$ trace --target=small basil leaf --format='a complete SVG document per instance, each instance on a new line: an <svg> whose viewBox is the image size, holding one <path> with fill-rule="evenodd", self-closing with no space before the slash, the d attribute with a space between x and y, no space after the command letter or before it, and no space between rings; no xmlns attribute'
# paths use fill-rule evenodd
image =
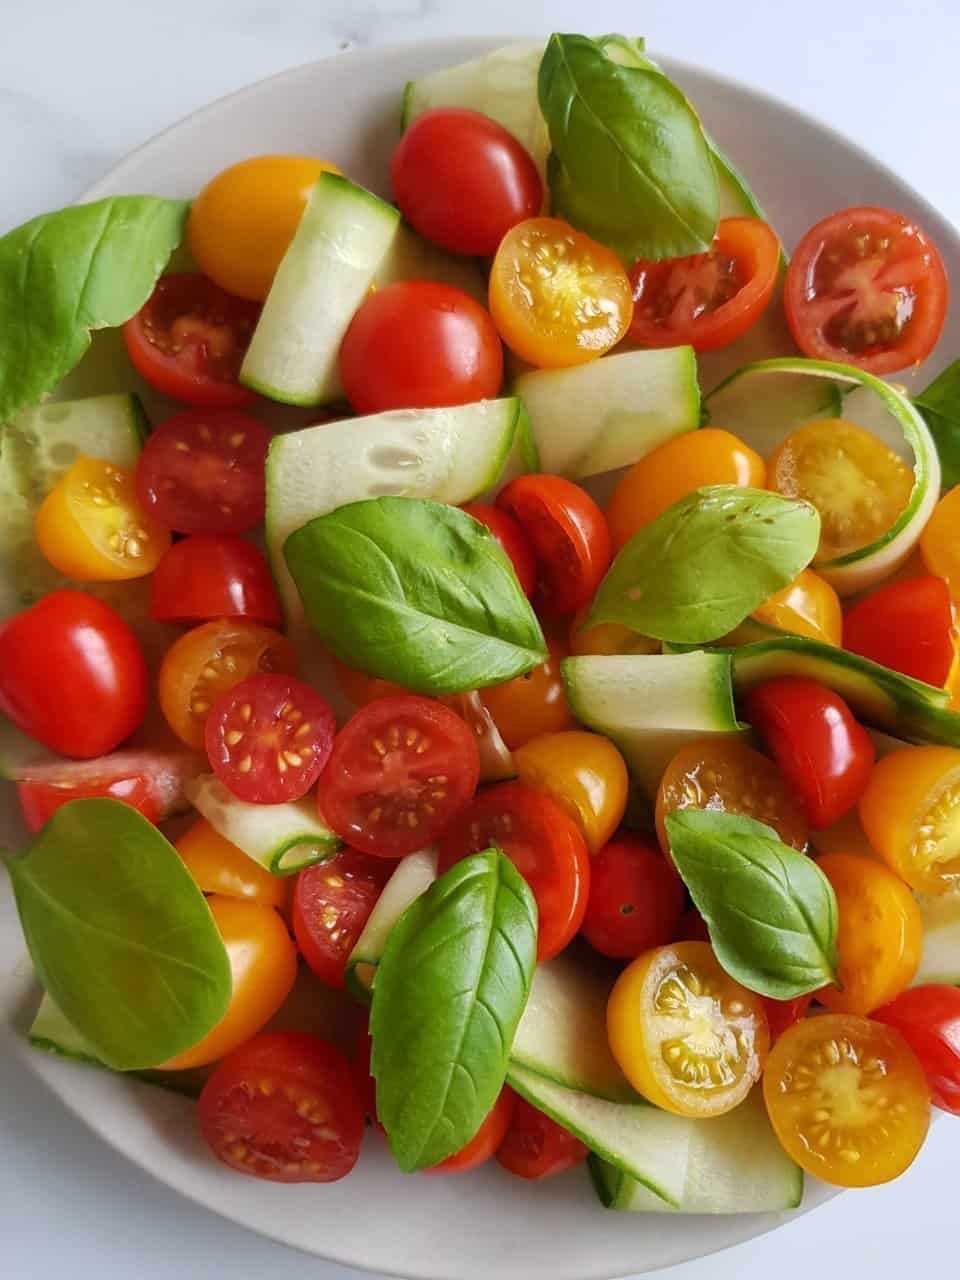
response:
<svg viewBox="0 0 960 1280"><path fill-rule="evenodd" d="M186 202L147 196L113 197L39 216L0 238L0 316L4 317L3 341L0 345L0 422L9 422L20 409L41 399L77 364L90 345L90 330L122 325L145 303L171 254L182 238L188 206Z"/></svg>
<svg viewBox="0 0 960 1280"><path fill-rule="evenodd" d="M712 641L731 631L775 592L788 585L814 557L819 539L820 517L813 505L766 491L723 485L702 488L678 501L632 537L615 559L595 598L587 625L616 622L665 642L701 644Z"/></svg>
<svg viewBox="0 0 960 1280"><path fill-rule="evenodd" d="M399 1167L405 1171L432 1167L463 1148L475 1135L503 1087L513 1037L527 1001L536 960L538 914L532 892L507 857L494 848L465 858L454 866L407 909L390 932L374 985L371 1019L372 1071L377 1083L377 1109Z"/></svg>
<svg viewBox="0 0 960 1280"><path fill-rule="evenodd" d="M942 467L942 482L945 490L960 484L960 360L955 360L925 389L914 398L913 402L923 417L934 439Z"/></svg>
<svg viewBox="0 0 960 1280"><path fill-rule="evenodd" d="M696 906L706 922L717 958L725 970L745 987L765 996L783 1000L818 990L836 980L838 909L830 882L812 859L784 844L770 827L742 816L691 808L668 814L665 821L671 854Z"/></svg>
<svg viewBox="0 0 960 1280"><path fill-rule="evenodd" d="M547 164L552 211L616 250L625 261L678 257L708 250L716 230L719 208L716 177L710 149L696 115L687 100L662 72L649 66L625 65L609 56L598 43L582 35L553 34L548 40L540 66L538 84L539 104L549 132L552 151Z"/></svg>
<svg viewBox="0 0 960 1280"><path fill-rule="evenodd" d="M458 693L509 680L544 662L547 651L538 621L501 546L483 525L453 506L415 499L387 497L350 504L311 521L286 539L283 553L304 605L308 621L334 655L351 666L418 692L437 694Z"/></svg>
<svg viewBox="0 0 960 1280"><path fill-rule="evenodd" d="M200 1040L224 1017L233 987L227 951L202 893L177 853L160 831L129 805L106 799L81 799L59 808L22 856L3 855L12 881L21 925L39 979L59 1009L102 1062L120 1071L157 1067Z"/></svg>

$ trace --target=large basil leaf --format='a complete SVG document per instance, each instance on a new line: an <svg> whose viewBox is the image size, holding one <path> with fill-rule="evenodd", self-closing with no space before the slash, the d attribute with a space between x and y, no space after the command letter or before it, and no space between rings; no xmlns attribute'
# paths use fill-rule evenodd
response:
<svg viewBox="0 0 960 1280"><path fill-rule="evenodd" d="M836 979L838 910L834 892L827 878L812 859L784 844L770 827L743 816L691 808L668 814L665 821L672 857L707 927L719 962L729 974L747 988L774 999L790 999L822 988Z"/></svg>
<svg viewBox="0 0 960 1280"><path fill-rule="evenodd" d="M626 66L608 56L597 42L581 35L552 34L541 61L538 84L539 104L549 131L552 150L547 170L553 212L613 248L627 261L678 257L708 250L716 230L719 210L716 176L710 149L696 115L687 100L662 72L650 66Z"/></svg>
<svg viewBox="0 0 960 1280"><path fill-rule="evenodd" d="M405 911L391 931L377 973L371 1013L372 1071L377 1083L377 1110L398 1164L405 1172L434 1166L464 1147L475 1135L503 1087L514 1034L526 1004L536 960L538 915L532 892L507 857L494 848L459 861Z"/></svg>
<svg viewBox="0 0 960 1280"><path fill-rule="evenodd" d="M22 928L39 980L65 1016L102 1062L118 1070L138 1070L158 1066L201 1040L222 1018L230 1001L232 981L226 949L201 891L172 846L156 828L129 805L106 799L81 799L66 804L55 813L22 856L0 853L11 877Z"/></svg>
<svg viewBox="0 0 960 1280"><path fill-rule="evenodd" d="M121 325L144 304L183 233L188 206L186 202L147 196L113 197L39 216L0 238L0 316L3 322L3 338L0 344L0 423L10 421L21 408L41 400L79 361L90 345L90 330Z"/></svg>
<svg viewBox="0 0 960 1280"><path fill-rule="evenodd" d="M820 534L820 517L813 505L765 491L721 485L702 488L678 501L633 536L618 555L598 591L587 624L617 622L637 632L674 643L702 644L726 635L773 594L789 584L814 557Z"/></svg>
<svg viewBox="0 0 960 1280"><path fill-rule="evenodd" d="M437 694L464 692L510 679L544 662L547 652L538 621L501 546L483 525L455 507L417 499L387 497L350 504L311 521L288 538L283 550L310 624L335 656L351 666L419 692Z"/></svg>
<svg viewBox="0 0 960 1280"><path fill-rule="evenodd" d="M960 360L955 360L925 389L914 398L913 402L923 417L933 436L941 462L943 488L949 489L960 483Z"/></svg>

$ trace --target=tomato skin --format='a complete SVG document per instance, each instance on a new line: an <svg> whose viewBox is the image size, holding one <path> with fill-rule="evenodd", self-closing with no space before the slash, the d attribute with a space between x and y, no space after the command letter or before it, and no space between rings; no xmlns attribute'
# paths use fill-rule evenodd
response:
<svg viewBox="0 0 960 1280"><path fill-rule="evenodd" d="M548 636L548 658L544 663L523 675L498 685L489 686L479 691L480 699L491 715L507 747L513 752L538 735L559 732L573 727L574 723L567 701L560 662L567 656L566 647L559 637Z"/></svg>
<svg viewBox="0 0 960 1280"><path fill-rule="evenodd" d="M60 590L50 594L0 626L0 710L27 734L54 752L81 760L108 754L140 726L147 709L149 690L147 667L138 642L129 625L110 607L82 591Z"/></svg>
<svg viewBox="0 0 960 1280"><path fill-rule="evenodd" d="M608 843L592 860L590 893L581 933L595 950L612 958L632 959L651 948L663 945L674 939L685 903L684 884L661 851L650 841L625 833Z"/></svg>
<svg viewBox="0 0 960 1280"><path fill-rule="evenodd" d="M506 1137L514 1111L515 1096L509 1088L505 1086L473 1139L461 1150L434 1167L421 1171L429 1175L459 1174L467 1172L486 1162L496 1153Z"/></svg>
<svg viewBox="0 0 960 1280"><path fill-rule="evenodd" d="M898 1030L918 1058L926 1074L934 1105L954 1115L960 1115L960 989L943 984L924 984L903 992L891 1002L873 1012L872 1019Z"/></svg>
<svg viewBox="0 0 960 1280"><path fill-rule="evenodd" d="M781 772L801 798L811 828L817 830L831 825L856 805L869 782L876 753L867 731L854 719L845 701L825 687L805 677L783 677L759 684L748 692L745 703L746 716L768 747Z"/></svg>
<svg viewBox="0 0 960 1280"><path fill-rule="evenodd" d="M389 861L347 849L328 861L302 871L297 878L293 902L293 926L298 948L311 969L327 986L343 989L346 963L392 871Z"/></svg>
<svg viewBox="0 0 960 1280"><path fill-rule="evenodd" d="M882 587L859 601L847 612L844 622L844 648L914 678L939 687L944 687L954 661L953 624L950 595L946 583L938 577L925 576Z"/></svg>
<svg viewBox="0 0 960 1280"><path fill-rule="evenodd" d="M574 617L571 623L568 638L570 653L581 655L650 654L661 652L661 642L633 631L618 623L602 623L587 627L583 625L589 615L590 605L585 605Z"/></svg>
<svg viewBox="0 0 960 1280"><path fill-rule="evenodd" d="M725 648L754 642L759 639L754 623L793 635L803 636L838 647L842 646L843 614L839 596L830 583L810 569L804 569L792 583L769 598L743 623L722 640Z"/></svg>
<svg viewBox="0 0 960 1280"><path fill-rule="evenodd" d="M921 536L920 546L923 559L928 571L946 581L954 602L960 603L960 547L955 532L960 525L960 483L941 498Z"/></svg>
<svg viewBox="0 0 960 1280"><path fill-rule="evenodd" d="M618 750L608 739L596 734L574 730L535 737L513 753L513 764L520 782L549 793L577 823L583 833L591 853L595 853L606 845L622 821L627 804L629 783L626 765Z"/></svg>
<svg viewBox="0 0 960 1280"><path fill-rule="evenodd" d="M503 126L481 113L463 108L439 107L423 113L405 130L391 160L391 182L395 200L408 222L424 237L452 252L487 257L494 255L503 236L517 223L538 214L543 200L543 183L531 156Z"/></svg>
<svg viewBox="0 0 960 1280"><path fill-rule="evenodd" d="M288 899L288 885L285 879L271 874L218 832L204 818L199 818L175 841L175 848L203 892L253 902L263 906L284 909Z"/></svg>
<svg viewBox="0 0 960 1280"><path fill-rule="evenodd" d="M577 1138L521 1097L517 1096L510 1125L497 1153L498 1164L517 1176L533 1182L557 1175L587 1159L588 1148Z"/></svg>
<svg viewBox="0 0 960 1280"><path fill-rule="evenodd" d="M18 797L24 822L30 832L37 832L62 805L76 799L105 798L116 800L132 806L152 823L159 821L160 809L152 789L147 778L135 775L119 777L72 788L66 791L54 785L38 783L17 783Z"/></svg>
<svg viewBox="0 0 960 1280"><path fill-rule="evenodd" d="M529 474L511 481L498 495L496 505L519 523L533 549L537 564L538 586L536 601L538 608L551 616L565 616L575 613L592 599L610 564L611 556L610 534L603 513L591 497L579 486L561 477Z"/></svg>
<svg viewBox="0 0 960 1280"><path fill-rule="evenodd" d="M512 562L517 578L525 595L529 598L533 597L536 585L536 563L534 553L520 525L513 517L496 507L480 503L467 503L461 509L487 527L497 540Z"/></svg>
<svg viewBox="0 0 960 1280"><path fill-rule="evenodd" d="M174 543L159 562L151 580L151 615L155 620L196 624L218 618L246 618L271 626L282 625L280 605L267 560L257 547L233 534L196 534Z"/></svg>
<svg viewBox="0 0 960 1280"><path fill-rule="evenodd" d="M763 997L765 1012L770 1033L771 1043L775 1042L785 1031L805 1017L813 999L813 994L807 994L787 1000L779 1000Z"/></svg>
<svg viewBox="0 0 960 1280"><path fill-rule="evenodd" d="M674 935L673 942L695 941L709 943L710 939L708 927L696 907L689 907L681 916Z"/></svg>
<svg viewBox="0 0 960 1280"><path fill-rule="evenodd" d="M357 1161L363 1136L363 1115L346 1058L332 1045L305 1032L266 1032L236 1049L221 1062L207 1082L199 1099L198 1116L201 1134L216 1157L235 1171L281 1183L336 1181L350 1173Z"/></svg>
<svg viewBox="0 0 960 1280"><path fill-rule="evenodd" d="M467 293L447 285L426 281L403 281L376 290L360 306L349 325L340 349L340 372L346 395L357 414L371 414L393 409L453 406L498 396L503 377L503 351L489 313Z"/></svg>

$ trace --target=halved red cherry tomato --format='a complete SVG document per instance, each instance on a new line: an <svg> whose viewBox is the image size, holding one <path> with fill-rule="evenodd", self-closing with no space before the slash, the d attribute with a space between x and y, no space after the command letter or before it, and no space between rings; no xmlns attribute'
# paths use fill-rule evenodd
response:
<svg viewBox="0 0 960 1280"><path fill-rule="evenodd" d="M561 952L582 925L590 888L590 860L585 840L577 824L554 799L519 782L506 782L483 790L455 822L446 828L439 844L441 874L464 857L496 845L513 861L535 895L539 912L538 958L541 962Z"/></svg>
<svg viewBox="0 0 960 1280"><path fill-rule="evenodd" d="M315 1036L297 1032L274 1032L261 1035L229 1054L208 1079L198 1102L200 1132L217 1159L239 1172L281 1183L336 1181L349 1173L357 1162L364 1129L363 1113L352 1080L350 1065L339 1049Z"/></svg>
<svg viewBox="0 0 960 1280"><path fill-rule="evenodd" d="M253 399L253 393L238 383L239 369L260 313L259 304L229 294L200 273L175 273L162 276L146 304L122 328L129 358L143 378L163 394L197 407L239 408Z"/></svg>
<svg viewBox="0 0 960 1280"><path fill-rule="evenodd" d="M784 777L791 783L803 803L811 829L819 830L835 823L856 804L868 784L875 759L874 745L866 731L855 719L843 699L824 686L808 678L791 676L766 681L750 690L745 701L745 715L766 744Z"/></svg>
<svg viewBox="0 0 960 1280"><path fill-rule="evenodd" d="M611 558L611 540L605 517L598 505L581 487L561 477L539 474L521 476L506 486L497 497L497 507L514 517L520 525L534 551L538 576L537 605L546 613L557 616L573 614L592 599L609 566Z"/></svg>
<svg viewBox="0 0 960 1280"><path fill-rule="evenodd" d="M682 258L636 262L630 272L635 307L629 333L631 340L644 347L667 347L688 343L701 353L729 345L752 327L769 303L778 277L781 244L769 224L754 216L721 219L710 251Z"/></svg>
<svg viewBox="0 0 960 1280"><path fill-rule="evenodd" d="M871 1018L894 1028L901 1034L920 1061L932 1091L934 1105L955 1115L960 1115L960 988L941 984L924 984L903 992L888 1004L874 1011Z"/></svg>
<svg viewBox="0 0 960 1280"><path fill-rule="evenodd" d="M206 718L204 733L205 745L212 770L233 793L246 802L272 804L301 799L316 782L331 753L335 731L335 718L328 702L310 686L290 675L255 673L222 693Z"/></svg>
<svg viewBox="0 0 960 1280"><path fill-rule="evenodd" d="M787 319L795 341L807 357L851 363L880 376L923 361L936 344L943 326L948 298L947 276L938 251L918 225L900 214L878 207L851 207L835 212L811 228L796 247L787 272L784 296Z"/></svg>
<svg viewBox="0 0 960 1280"><path fill-rule="evenodd" d="M264 465L271 437L268 429L254 418L230 409L192 409L176 415L157 426L147 440L137 464L137 493L143 508L161 524L180 533L241 533L255 526L263 519L265 503Z"/></svg>
<svg viewBox="0 0 960 1280"><path fill-rule="evenodd" d="M772 1044L784 1032L805 1016L813 1000L813 994L806 994L792 999L777 1000L763 996L763 1001Z"/></svg>
<svg viewBox="0 0 960 1280"><path fill-rule="evenodd" d="M508 1087L504 1087L474 1138L461 1150L434 1167L422 1171L431 1175L465 1173L486 1162L495 1154L506 1136L514 1110L516 1095Z"/></svg>
<svg viewBox="0 0 960 1280"><path fill-rule="evenodd" d="M339 733L317 790L321 816L348 844L362 851L387 858L398 858L430 844L472 799L479 778L479 756L475 736L462 718L437 701L413 695L379 698L359 710Z"/></svg>
<svg viewBox="0 0 960 1280"><path fill-rule="evenodd" d="M585 1160L589 1149L572 1134L518 1095L515 1100L512 1118L505 1137L497 1152L497 1160L507 1171L527 1180L541 1180L563 1172Z"/></svg>
<svg viewBox="0 0 960 1280"><path fill-rule="evenodd" d="M64 790L55 785L31 784L18 784L18 795L25 824L30 832L38 831L62 805L76 799L107 798L123 802L136 809L151 822L158 821L159 811L147 779L139 776L91 778L91 782Z"/></svg>
<svg viewBox="0 0 960 1280"><path fill-rule="evenodd" d="M684 884L655 842L625 833L610 841L592 860L590 893L581 933L594 949L607 956L623 959L632 959L651 948L674 940L685 902Z"/></svg>
<svg viewBox="0 0 960 1280"><path fill-rule="evenodd" d="M282 621L279 601L267 561L257 547L233 534L197 534L174 543L161 559L151 579L151 614L158 621L184 622L194 624L217 618L246 618L276 627Z"/></svg>
<svg viewBox="0 0 960 1280"><path fill-rule="evenodd" d="M489 529L511 560L522 589L528 598L532 598L536 584L536 563L533 550L521 526L512 516L496 507L480 503L464 504L462 509Z"/></svg>
<svg viewBox="0 0 960 1280"><path fill-rule="evenodd" d="M349 849L343 851L327 862L304 870L297 878L293 902L293 927L298 946L309 967L323 982L332 987L343 989L346 963L392 870L391 864L385 860Z"/></svg>
<svg viewBox="0 0 960 1280"><path fill-rule="evenodd" d="M953 625L950 594L947 585L941 578L928 575L887 585L865 597L852 607L844 618L843 635L844 648L919 680L941 687L945 684L954 660Z"/></svg>

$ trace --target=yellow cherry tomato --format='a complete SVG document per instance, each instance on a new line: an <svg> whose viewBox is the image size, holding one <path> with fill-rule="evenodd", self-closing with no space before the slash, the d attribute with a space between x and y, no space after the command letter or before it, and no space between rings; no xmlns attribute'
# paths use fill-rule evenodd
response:
<svg viewBox="0 0 960 1280"><path fill-rule="evenodd" d="M821 856L817 861L835 891L839 915L837 939L839 956L838 987L828 986L817 993L817 1000L834 1012L865 1015L894 999L914 978L920 963L923 941L923 920L915 900L905 883L879 861L849 853L832 853Z"/></svg>
<svg viewBox="0 0 960 1280"><path fill-rule="evenodd" d="M492 264L489 283L489 309L503 342L521 359L540 367L563 367L583 363L600 356L624 337L633 314L632 286L617 254L557 218L539 217L520 222L503 237Z"/></svg>
<svg viewBox="0 0 960 1280"><path fill-rule="evenodd" d="M883 861L916 891L935 896L945 894L960 884L960 750L942 746L915 746L895 751L878 761L859 803L860 820L871 844Z"/></svg>
<svg viewBox="0 0 960 1280"><path fill-rule="evenodd" d="M960 602L960 485L957 485L941 498L921 536L920 547L924 562L929 572L946 580L954 601Z"/></svg>
<svg viewBox="0 0 960 1280"><path fill-rule="evenodd" d="M617 485L607 510L607 518L614 550L618 550L641 528L652 521L674 503L702 486L722 484L764 488L766 481L766 466L760 455L729 432L714 428L705 428L679 435L655 449L630 467Z"/></svg>
<svg viewBox="0 0 960 1280"><path fill-rule="evenodd" d="M567 656L566 645L557 637L548 637L549 656L546 662L523 675L501 684L490 686L479 691L481 700L489 712L506 746L513 751L540 734L558 732L573 727L574 721L568 706L561 670L562 659Z"/></svg>
<svg viewBox="0 0 960 1280"><path fill-rule="evenodd" d="M142 511L136 496L133 472L112 463L79 455L41 504L35 519L35 535L42 554L53 567L77 582L128 580L150 574L172 542L170 533Z"/></svg>
<svg viewBox="0 0 960 1280"><path fill-rule="evenodd" d="M162 1065L162 1070L181 1070L205 1065L218 1060L256 1035L281 1006L292 989L297 973L297 951L284 922L274 909L257 903L215 895L208 898L210 908L227 950L232 980L231 1000L224 1018L197 1044Z"/></svg>
<svg viewBox="0 0 960 1280"><path fill-rule="evenodd" d="M661 652L661 641L640 634L617 623L603 623L588 627L583 626L592 606L588 604L575 615L569 631L569 646L571 654L582 655L652 654Z"/></svg>
<svg viewBox="0 0 960 1280"><path fill-rule="evenodd" d="M894 524L908 502L915 480L914 471L879 439L860 426L841 419L820 419L802 426L783 441L768 462L769 485L786 496L807 499L821 515L821 538L815 563L836 559L875 542Z"/></svg>
<svg viewBox="0 0 960 1280"><path fill-rule="evenodd" d="M752 621L775 630L816 640L839 647L842 643L843 615L839 597L831 585L823 578L811 570L805 568L791 584L765 601L751 616ZM752 642L760 637L747 621L724 639L723 644L735 645Z"/></svg>
<svg viewBox="0 0 960 1280"><path fill-rule="evenodd" d="M289 880L272 875L218 832L205 819L199 818L176 842L175 847L200 888L205 893L246 900L270 907L285 908L289 894Z"/></svg>
<svg viewBox="0 0 960 1280"><path fill-rule="evenodd" d="M949 706L951 710L960 711L960 632L955 627L954 634L955 657L945 687L951 695Z"/></svg>
<svg viewBox="0 0 960 1280"><path fill-rule="evenodd" d="M263 155L243 160L219 172L193 200L186 229L190 251L203 272L229 293L257 301L265 300L277 269L295 233L309 194L321 174L325 172L340 173L338 167L328 162L307 156Z"/></svg>
<svg viewBox="0 0 960 1280"><path fill-rule="evenodd" d="M902 1036L890 1027L848 1014L831 1014L800 1020L780 1035L769 1056L763 1078L763 1095L771 1123L784 1150L803 1170L829 1183L845 1187L864 1187L890 1181L908 1168L921 1148L930 1123L930 1092L922 1067Z"/></svg>
<svg viewBox="0 0 960 1280"><path fill-rule="evenodd" d="M535 737L513 753L513 763L520 781L551 794L580 826L591 853L595 853L608 842L620 824L626 808L629 786L627 768L619 751L608 739L585 731L572 730Z"/></svg>
<svg viewBox="0 0 960 1280"><path fill-rule="evenodd" d="M621 974L612 990L607 1009L607 1028L611 1051L630 1083L653 1104L681 1116L705 1118L726 1113L743 1101L761 1074L771 1041L762 998L734 981L721 968L708 942L682 942L649 950L630 964Z"/></svg>

